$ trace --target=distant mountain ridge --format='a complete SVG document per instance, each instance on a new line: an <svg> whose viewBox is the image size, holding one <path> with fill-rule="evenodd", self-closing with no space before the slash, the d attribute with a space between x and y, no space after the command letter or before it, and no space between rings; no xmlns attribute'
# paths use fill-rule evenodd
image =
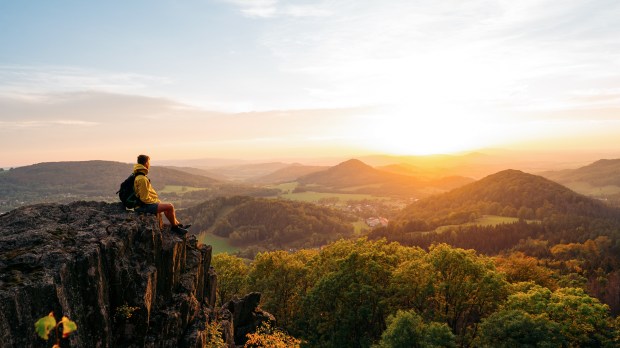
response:
<svg viewBox="0 0 620 348"><path fill-rule="evenodd" d="M208 168L208 171L225 177L230 180L241 181L250 181L254 178L264 176L289 166L289 164L281 162L268 162L266 163L258 163L242 164L220 167Z"/></svg>
<svg viewBox="0 0 620 348"><path fill-rule="evenodd" d="M90 161L54 162L47 162L16 168L0 176L0 183L38 189L40 188L77 189L81 191L104 192L116 192L120 183L133 172L133 164L98 160ZM152 166L149 172L149 177L152 181L154 186L161 188L166 185L207 186L218 181L201 175L196 175L169 168Z"/></svg>
<svg viewBox="0 0 620 348"><path fill-rule="evenodd" d="M48 202L69 202L80 200L113 201L119 198L116 194L120 185L133 171L133 164L108 161L95 160L91 161L61 162L49 162L20 167L0 173L0 212L5 211L28 204ZM166 186L195 187L204 188L221 187L227 184L201 175L196 175L169 168L153 166L148 174L154 187L161 194L165 194L160 191Z"/></svg>
<svg viewBox="0 0 620 348"><path fill-rule="evenodd" d="M411 177L391 173L379 170L372 167L357 159L351 159L322 171L314 173L301 177L298 181L305 184L312 184L326 186L330 186L336 188L350 187L380 183L392 181L416 180Z"/></svg>
<svg viewBox="0 0 620 348"><path fill-rule="evenodd" d="M596 217L610 217L615 211L598 201L579 194L557 183L543 177L516 170L504 170L486 177L480 180L445 193L428 197L412 204L403 210L401 220L420 219L424 220L439 219L462 214L461 218L465 220L470 219L470 214L484 214L499 215L532 219L550 218L553 214Z"/></svg>
<svg viewBox="0 0 620 348"><path fill-rule="evenodd" d="M408 195L425 196L431 193L441 192L473 181L473 179L461 177L449 177L434 179L422 178L415 176L395 173L375 168L357 159L351 159L330 168L301 177L297 181L302 184L317 190L326 189L363 193L394 195Z"/></svg>
<svg viewBox="0 0 620 348"><path fill-rule="evenodd" d="M264 184L276 184L295 181L299 178L307 175L330 168L326 166L308 166L296 163L283 168L277 170L269 174L261 176L248 179L247 182L257 183Z"/></svg>
<svg viewBox="0 0 620 348"><path fill-rule="evenodd" d="M584 182L596 187L600 187L609 185L620 186L620 159L601 159L591 164L575 169L570 169L559 171L542 172L541 175L555 181L563 184L567 184L575 182Z"/></svg>

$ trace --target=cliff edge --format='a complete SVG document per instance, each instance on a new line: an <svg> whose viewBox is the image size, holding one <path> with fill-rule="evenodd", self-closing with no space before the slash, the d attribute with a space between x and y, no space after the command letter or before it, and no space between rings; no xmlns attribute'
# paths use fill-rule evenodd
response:
<svg viewBox="0 0 620 348"><path fill-rule="evenodd" d="M49 347L54 343L41 340L34 332L35 321L53 311L58 319L64 314L77 323L79 329L61 344L65 347L201 347L206 345L205 323L218 318L234 318L236 313L227 313L228 308L214 310L216 279L215 273L210 266L212 247L199 244L194 236L174 236L167 227L161 229L157 217L140 215L125 210L122 205L99 202L76 202L69 204L42 204L23 207L0 216L0 347ZM235 347L233 320L225 320L224 338L230 347Z"/></svg>

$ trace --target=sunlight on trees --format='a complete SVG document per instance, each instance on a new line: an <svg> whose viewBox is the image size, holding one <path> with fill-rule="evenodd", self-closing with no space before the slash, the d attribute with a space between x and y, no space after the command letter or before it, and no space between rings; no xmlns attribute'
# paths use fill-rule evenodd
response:
<svg viewBox="0 0 620 348"><path fill-rule="evenodd" d="M235 296L239 297L243 296L243 290L246 284L246 277L248 272L248 268L242 259L223 253L220 254L217 254L212 257L212 266L216 269L218 280L217 295L217 302L219 306L230 300Z"/></svg>
<svg viewBox="0 0 620 348"><path fill-rule="evenodd" d="M563 346L596 347L613 346L617 341L619 323L610 316L609 308L577 288L557 288L562 282L555 283L553 272L539 264L537 259L519 252L494 258L479 255L475 251L456 248L444 244L434 245L427 251L381 240L358 239L337 241L318 250L283 251L260 253L252 263L245 278L249 288L263 293L262 306L277 317L278 325L311 346L328 347L518 347L522 346L551 347Z"/></svg>

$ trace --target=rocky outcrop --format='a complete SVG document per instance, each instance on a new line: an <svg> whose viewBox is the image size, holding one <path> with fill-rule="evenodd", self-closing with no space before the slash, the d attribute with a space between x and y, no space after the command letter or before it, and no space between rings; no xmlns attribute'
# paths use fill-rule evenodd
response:
<svg viewBox="0 0 620 348"><path fill-rule="evenodd" d="M50 347L52 343L41 340L34 332L34 321L53 311L58 319L64 314L77 323L79 329L62 343L63 347L200 347L205 345L205 324L214 317L227 315L214 313L215 293L215 275L211 266L211 247L198 244L194 236L176 236L171 234L168 228L161 228L158 220L153 216L140 216L125 210L121 205L93 202L76 202L67 205L45 204L23 207L0 216L0 347ZM232 323L222 329L232 334L234 330ZM228 338L229 345L233 346L232 339Z"/></svg>
<svg viewBox="0 0 620 348"><path fill-rule="evenodd" d="M247 341L246 334L255 332L263 323L267 323L273 326L276 322L275 317L269 313L262 310L258 307L260 302L261 294L259 293L253 292L240 299L234 299L225 304L222 308L222 311L227 311L231 313L231 317L234 324L234 340L237 345L242 345Z"/></svg>

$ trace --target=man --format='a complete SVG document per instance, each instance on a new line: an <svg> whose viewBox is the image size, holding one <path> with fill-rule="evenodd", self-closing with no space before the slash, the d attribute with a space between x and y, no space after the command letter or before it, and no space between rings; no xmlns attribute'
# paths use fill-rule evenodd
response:
<svg viewBox="0 0 620 348"><path fill-rule="evenodd" d="M134 189L136 195L142 203L140 206L135 209L136 212L152 214L156 215L163 212L170 223L172 232L179 234L185 234L189 225L185 226L183 225L177 220L174 207L171 203L164 203L160 201L156 192L153 188L147 176L150 166L150 157L146 155L139 155L137 159L137 164L134 165L134 176L135 174ZM144 174L139 176L138 173Z"/></svg>

